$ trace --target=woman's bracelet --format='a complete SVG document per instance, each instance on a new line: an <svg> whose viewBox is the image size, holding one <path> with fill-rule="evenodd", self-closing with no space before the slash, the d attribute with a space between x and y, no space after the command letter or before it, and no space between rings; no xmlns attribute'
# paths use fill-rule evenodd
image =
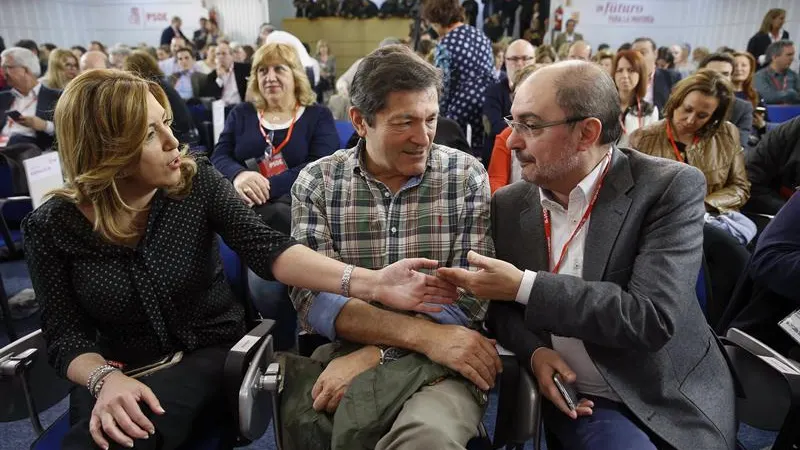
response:
<svg viewBox="0 0 800 450"><path fill-rule="evenodd" d="M87 388L92 396L96 398L101 388L106 377L111 373L120 370L115 367L108 364L105 364L95 369L91 374L87 383Z"/></svg>

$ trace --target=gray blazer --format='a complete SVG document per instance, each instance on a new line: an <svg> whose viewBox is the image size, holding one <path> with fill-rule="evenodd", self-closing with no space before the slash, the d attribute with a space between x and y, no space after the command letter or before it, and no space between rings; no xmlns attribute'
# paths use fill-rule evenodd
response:
<svg viewBox="0 0 800 450"><path fill-rule="evenodd" d="M727 119L738 128L740 135L740 143L743 148L749 148L748 141L752 129L753 113L753 108L750 102L734 97L734 102L731 109L729 119Z"/></svg>
<svg viewBox="0 0 800 450"><path fill-rule="evenodd" d="M551 345L550 334L580 338L601 374L626 405L652 431L679 449L735 449L736 426L734 381L720 345L703 316L694 290L701 263L705 185L703 173L691 166L648 156L631 149L615 149L609 172L588 225L582 278L549 273L538 186L521 181L499 190L492 199L492 230L498 258L510 262L519 268L539 271L527 307L515 302L491 302L486 321L499 343L516 354L527 368L534 349Z"/></svg>

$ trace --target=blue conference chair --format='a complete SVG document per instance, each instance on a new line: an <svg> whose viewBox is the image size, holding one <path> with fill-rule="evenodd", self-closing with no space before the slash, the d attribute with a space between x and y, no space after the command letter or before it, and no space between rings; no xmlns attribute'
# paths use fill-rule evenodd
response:
<svg viewBox="0 0 800 450"><path fill-rule="evenodd" d="M774 123L781 123L792 119L800 115L800 105L767 105L766 107L769 120Z"/></svg>
<svg viewBox="0 0 800 450"><path fill-rule="evenodd" d="M340 144L339 148L342 149L346 148L347 143L350 139L355 131L355 128L349 120L338 120L334 123L336 124L337 133L339 137Z"/></svg>

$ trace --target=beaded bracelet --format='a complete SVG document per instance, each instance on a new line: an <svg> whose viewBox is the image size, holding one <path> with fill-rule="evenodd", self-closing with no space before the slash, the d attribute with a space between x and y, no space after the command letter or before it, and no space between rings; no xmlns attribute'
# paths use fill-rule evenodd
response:
<svg viewBox="0 0 800 450"><path fill-rule="evenodd" d="M94 398L97 398L108 376L113 373L120 370L112 367L112 369L102 373L99 378L95 384L93 391L90 392Z"/></svg>
<svg viewBox="0 0 800 450"><path fill-rule="evenodd" d="M101 381L108 375L113 372L119 370L119 369L108 364L104 364L93 371L90 376L87 383L87 388L96 399L98 392L99 394L99 389L102 385Z"/></svg>

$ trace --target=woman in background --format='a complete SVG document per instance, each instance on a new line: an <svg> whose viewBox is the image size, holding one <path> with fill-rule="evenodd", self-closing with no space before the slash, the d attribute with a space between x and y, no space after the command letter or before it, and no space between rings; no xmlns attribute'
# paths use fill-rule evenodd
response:
<svg viewBox="0 0 800 450"><path fill-rule="evenodd" d="M753 128L755 133L751 137L751 142L754 135L759 139L766 131L766 106L764 102L760 97L754 87L753 80L756 64L755 58L749 52L736 52L733 54L734 60L734 66L732 76L732 83L736 97L745 100L752 104L753 108Z"/></svg>
<svg viewBox="0 0 800 450"><path fill-rule="evenodd" d="M49 89L63 90L71 80L77 76L79 71L79 65L78 60L70 50L58 48L50 52L47 71L40 81Z"/></svg>
<svg viewBox="0 0 800 450"><path fill-rule="evenodd" d="M748 40L747 52L753 55L757 63L756 71L769 64L765 59L766 49L770 44L779 40L786 40L790 39L789 34L783 27L786 16L786 10L779 8L773 8L768 11L763 18L761 26L758 32Z"/></svg>
<svg viewBox="0 0 800 450"><path fill-rule="evenodd" d="M440 100L440 114L457 122L466 133L467 125L471 127L471 144L474 155L481 155L484 137L482 118L482 110L485 99L485 91L490 84L496 82L494 62L491 42L485 34L476 28L464 23L464 12L458 0L426 0L422 7L422 17L429 22L440 37L439 43L434 52L434 65L443 71L443 88Z"/></svg>
<svg viewBox="0 0 800 450"><path fill-rule="evenodd" d="M709 69L702 69L676 84L665 108L664 119L634 132L630 137L630 146L646 154L676 160L696 167L704 173L707 183L706 208L709 213L722 213L739 210L748 200L750 191L738 129L726 120L735 98L732 86L723 75Z"/></svg>
<svg viewBox="0 0 800 450"><path fill-rule="evenodd" d="M320 66L320 81L315 89L317 96L317 103L325 104L324 94L329 91L333 90L335 85L336 69L336 60L335 55L331 54L329 44L324 40L318 40L316 47L316 51L315 58Z"/></svg>
<svg viewBox="0 0 800 450"><path fill-rule="evenodd" d="M644 99L647 92L647 77L644 59L638 51L632 50L618 52L613 61L612 68L614 73L613 78L618 90L620 98L622 133L617 143L620 146L627 146L630 134L636 130L658 121L658 108Z"/></svg>
<svg viewBox="0 0 800 450"><path fill-rule="evenodd" d="M290 190L300 171L309 163L334 153L339 147L339 139L331 112L324 106L315 104L316 97L296 52L289 44L267 43L256 52L248 84L248 101L239 104L230 111L211 159L217 169L233 183L234 190L273 229L289 234L291 226L291 203ZM289 298L287 285L266 280L252 272L248 279L255 306L263 316L277 320L275 335L276 349L287 350L294 346L296 331L296 313Z"/></svg>

